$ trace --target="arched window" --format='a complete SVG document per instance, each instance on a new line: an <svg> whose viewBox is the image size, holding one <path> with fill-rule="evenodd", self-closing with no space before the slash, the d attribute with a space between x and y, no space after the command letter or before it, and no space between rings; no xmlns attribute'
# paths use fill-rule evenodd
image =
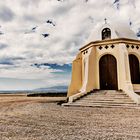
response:
<svg viewBox="0 0 140 140"><path fill-rule="evenodd" d="M102 31L102 40L109 39L111 39L111 30L108 28L104 28Z"/></svg>

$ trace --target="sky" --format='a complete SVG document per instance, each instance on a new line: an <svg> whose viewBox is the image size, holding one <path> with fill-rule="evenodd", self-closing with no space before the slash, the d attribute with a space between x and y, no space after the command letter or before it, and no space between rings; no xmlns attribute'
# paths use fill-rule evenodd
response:
<svg viewBox="0 0 140 140"><path fill-rule="evenodd" d="M104 23L105 17L109 23L109 21L122 20L129 24L131 29L138 35L140 35L140 17L139 19L140 11L140 0L4 0L0 2L0 90L26 90L47 87L56 86L69 85L71 77L71 64L79 50L84 44L88 38L91 32L97 24Z"/></svg>

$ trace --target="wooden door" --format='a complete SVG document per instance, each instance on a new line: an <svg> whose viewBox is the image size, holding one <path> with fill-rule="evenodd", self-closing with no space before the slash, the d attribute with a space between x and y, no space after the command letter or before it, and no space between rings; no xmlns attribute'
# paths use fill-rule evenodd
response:
<svg viewBox="0 0 140 140"><path fill-rule="evenodd" d="M117 63L115 57L111 55L107 54L108 55L104 55L103 58L102 56L99 62L99 72L100 76L99 74L100 78L100 89L107 90L117 90L118 88L117 72Z"/></svg>
<svg viewBox="0 0 140 140"><path fill-rule="evenodd" d="M135 55L131 54L130 53L129 57L130 71L132 84L140 84L140 74L139 65L139 61L137 57Z"/></svg>

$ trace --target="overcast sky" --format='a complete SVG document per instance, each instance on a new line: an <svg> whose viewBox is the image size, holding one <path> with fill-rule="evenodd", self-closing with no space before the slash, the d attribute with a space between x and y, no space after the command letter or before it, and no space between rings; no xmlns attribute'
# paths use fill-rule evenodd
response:
<svg viewBox="0 0 140 140"><path fill-rule="evenodd" d="M32 89L42 87L47 87L59 85L67 85L70 83L71 73L71 64L77 53L87 39L91 32L97 24L104 23L104 18L108 18L108 21L123 20L127 23L131 25L132 30L136 33L139 31L140 25L140 0L1 0L0 3L0 90L27 89Z"/></svg>

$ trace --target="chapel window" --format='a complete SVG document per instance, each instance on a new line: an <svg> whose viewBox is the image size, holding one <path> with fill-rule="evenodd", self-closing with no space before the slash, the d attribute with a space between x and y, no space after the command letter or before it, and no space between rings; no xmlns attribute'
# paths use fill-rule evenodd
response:
<svg viewBox="0 0 140 140"><path fill-rule="evenodd" d="M102 31L102 40L111 39L111 30L108 28L104 28Z"/></svg>

